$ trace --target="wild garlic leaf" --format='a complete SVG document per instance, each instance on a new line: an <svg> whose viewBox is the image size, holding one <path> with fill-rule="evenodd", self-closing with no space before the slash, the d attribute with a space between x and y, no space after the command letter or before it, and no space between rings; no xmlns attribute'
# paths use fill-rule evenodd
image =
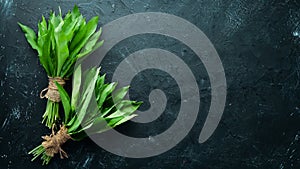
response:
<svg viewBox="0 0 300 169"><path fill-rule="evenodd" d="M98 106L101 107L102 107L103 104L108 95L112 93L115 88L117 84L118 83L110 83L101 90L101 94L99 99L98 102Z"/></svg>
<svg viewBox="0 0 300 169"><path fill-rule="evenodd" d="M30 28L29 27L24 25L20 23L18 23L21 28L25 34L25 36L27 40L33 49L37 50L39 54L41 53L40 49L36 41L37 39L35 32Z"/></svg>
<svg viewBox="0 0 300 169"><path fill-rule="evenodd" d="M66 124L69 118L70 118L71 108L69 95L67 93L64 89L59 83L55 82L56 85L60 94L61 100L63 105L65 117L64 121Z"/></svg>
<svg viewBox="0 0 300 169"><path fill-rule="evenodd" d="M129 89L129 86L125 86L127 87L123 87L119 89L117 89L117 90L113 92L112 96L114 103L119 103L126 95Z"/></svg>
<svg viewBox="0 0 300 169"><path fill-rule="evenodd" d="M81 65L79 65L74 72L73 79L73 84L72 82L73 88L72 93L71 106L73 111L76 110L79 96L81 83Z"/></svg>
<svg viewBox="0 0 300 169"><path fill-rule="evenodd" d="M101 88L104 86L104 82L105 80L106 74L103 75L98 77L97 80L95 89L96 97L97 102L99 100L101 95L97 93L100 93L101 92Z"/></svg>
<svg viewBox="0 0 300 169"><path fill-rule="evenodd" d="M69 55L68 40L66 35L62 32L55 32L55 36L54 34L56 46L57 62L57 76L60 76L61 68L62 70L63 65L68 57Z"/></svg>
<svg viewBox="0 0 300 169"><path fill-rule="evenodd" d="M131 114L133 115L126 116L113 125L111 126L114 127L115 127L123 123L128 121L137 116L136 114Z"/></svg>
<svg viewBox="0 0 300 169"><path fill-rule="evenodd" d="M45 20L44 16L42 16L42 20L39 24L38 22L38 33L37 42L39 47L42 47L46 40L49 40L45 38L48 33L47 24L46 20Z"/></svg>
<svg viewBox="0 0 300 169"><path fill-rule="evenodd" d="M85 34L83 38L77 43L75 48L73 48L73 50L71 54L70 53L70 57L74 57L77 56L77 55L87 42L89 38L93 35L96 30L98 21L98 16L96 16L92 18L86 25Z"/></svg>
<svg viewBox="0 0 300 169"><path fill-rule="evenodd" d="M137 102L126 100L121 101L119 104L117 104L116 108L117 106L117 111L113 113L106 117L109 118L114 118L126 115L129 115L133 113L138 109L141 104L141 102Z"/></svg>
<svg viewBox="0 0 300 169"><path fill-rule="evenodd" d="M87 30L85 19L84 19L81 21L82 23L79 28L78 31L71 42L69 49L70 47L70 51L74 51L77 45L81 42L84 37L86 33L86 28Z"/></svg>
<svg viewBox="0 0 300 169"><path fill-rule="evenodd" d="M100 28L100 30L93 34L82 49L81 48L81 52L77 55L77 58L80 58L86 55L87 55L92 52L96 49L103 45L104 41L103 40L98 43L97 42L100 37L102 32L102 28Z"/></svg>
<svg viewBox="0 0 300 169"><path fill-rule="evenodd" d="M88 88L87 86L86 91L83 91L83 94L81 98L84 101L82 101L80 106L76 113L77 118L79 123L75 123L74 125L76 126L73 128L79 127L80 123L81 123L85 116L88 111L87 109L90 103L90 101L94 95L94 90L96 81L99 73L99 69L96 69L96 71L91 73L94 73L93 77L95 78L91 79L90 83L88 83Z"/></svg>
<svg viewBox="0 0 300 169"><path fill-rule="evenodd" d="M107 120L101 117L96 117L98 118L95 118L91 126L90 127L85 129L87 133L93 134L94 133L101 133L111 129L112 127L108 124Z"/></svg>

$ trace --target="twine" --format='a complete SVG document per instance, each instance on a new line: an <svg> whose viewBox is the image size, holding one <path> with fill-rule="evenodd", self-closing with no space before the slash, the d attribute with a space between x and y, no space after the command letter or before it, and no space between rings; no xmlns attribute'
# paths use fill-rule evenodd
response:
<svg viewBox="0 0 300 169"><path fill-rule="evenodd" d="M52 133L50 136L46 135L47 136L42 136L42 137L45 141L42 142L42 146L46 149L45 150L46 155L53 157L54 157L54 155L58 153L60 154L60 158L62 159L65 158L63 157L68 158L68 156L66 152L61 148L61 144L62 146L67 140L71 139L71 136L67 133L68 129L64 126L60 126L60 129L55 135L53 127L52 129Z"/></svg>
<svg viewBox="0 0 300 169"><path fill-rule="evenodd" d="M66 82L64 81L66 80L60 77L50 77L48 76L49 83L47 88L43 89L40 93L40 97L41 99L46 98L54 102L60 102L61 100L60 95L58 91L58 89L55 83L55 81L62 86L64 86Z"/></svg>

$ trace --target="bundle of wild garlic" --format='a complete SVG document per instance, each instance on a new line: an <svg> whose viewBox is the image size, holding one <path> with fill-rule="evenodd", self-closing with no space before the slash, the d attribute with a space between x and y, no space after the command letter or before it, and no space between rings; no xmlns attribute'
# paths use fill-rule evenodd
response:
<svg viewBox="0 0 300 169"><path fill-rule="evenodd" d="M19 24L25 34L25 36L31 47L37 51L41 65L44 67L49 79L49 86L41 92L40 97L48 99L46 110L43 116L43 121L50 129L59 117L59 103L61 98L56 85L55 82L59 83L62 87L65 83L65 80L69 78L73 74L75 62L80 58L83 58L95 50L103 44L103 41L99 41L101 33L101 28L97 31L98 16L93 17L87 24L85 18L81 15L77 6L75 5L71 13L70 10L63 19L60 7L59 9L59 13L56 17L55 12L51 12L48 22L42 15L42 21L38 23L38 31L37 35L32 29L20 23Z"/></svg>
<svg viewBox="0 0 300 169"><path fill-rule="evenodd" d="M63 123L60 127L59 131L55 133L53 130L51 135L43 137L44 142L28 153L34 155L33 160L40 156L44 164L48 164L52 157L57 153L59 153L61 158L67 157L67 153L63 151L61 147L67 140L71 139L78 142L87 136L84 131L88 131L89 134L97 133L101 133L125 122L136 116L134 113L142 103L140 102L132 101L124 99L129 87L125 87L115 90L117 83L111 83L108 84L104 83L105 75L99 76L99 69L93 68L88 71L82 76L80 65L74 72L71 100L67 93L60 84L56 82L62 101L65 116L64 117ZM96 98L96 107L91 106L91 99ZM84 83L82 83L82 77L85 77Z"/></svg>

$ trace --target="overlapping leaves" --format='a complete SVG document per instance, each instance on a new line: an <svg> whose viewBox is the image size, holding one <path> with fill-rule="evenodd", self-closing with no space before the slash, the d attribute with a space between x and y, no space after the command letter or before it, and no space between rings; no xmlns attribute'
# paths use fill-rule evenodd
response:
<svg viewBox="0 0 300 169"><path fill-rule="evenodd" d="M76 4L71 12L70 10L63 19L60 8L59 9L59 14L57 15L52 11L47 22L43 15L41 20L38 24L38 30L37 34L30 28L20 23L19 24L25 34L25 36L31 47L37 51L41 65L43 66L48 76L53 77L67 78L73 74L74 66L77 60L86 56L93 52L103 44L103 41L99 41L102 31L101 27L97 32L98 15L94 17L86 23L85 18L81 14ZM46 110L43 116L43 120L50 129L59 117L59 112L58 114L59 107L58 103L48 100Z"/></svg>
<svg viewBox="0 0 300 169"><path fill-rule="evenodd" d="M70 98L65 90L58 84L57 84L59 92L60 92L65 115L64 123L68 129L68 133L73 137L71 138L78 140L82 139L83 132L86 130L90 133L100 133L110 129L127 121L136 116L134 113L138 108L142 102L138 102L129 100L124 100L125 95L128 91L129 87L124 87L116 90L117 83L104 83L105 75L99 76L100 70L95 68L91 69L84 74L85 79L83 85L81 76L82 76L81 68L80 66L74 71L73 84L72 97ZM92 99L96 99L96 105L92 105L93 101Z"/></svg>
<svg viewBox="0 0 300 169"><path fill-rule="evenodd" d="M93 17L87 24L85 18L81 15L77 6L74 6L73 10L67 13L63 19L61 12L61 10L58 15L55 15L55 12L51 12L48 22L46 20L43 16L42 19L38 24L38 31L37 35L31 28L20 23L19 24L25 34L27 40L33 49L35 49L38 53L40 62L49 76L54 77L69 77L73 72L74 65L77 59L81 58L88 55L103 44L103 41L98 42L98 41L102 32L101 28L97 31L98 16Z"/></svg>
<svg viewBox="0 0 300 169"><path fill-rule="evenodd" d="M142 102L133 101L123 99L128 91L129 87L124 87L116 90L117 83L105 83L105 75L100 76L100 69L93 68L82 74L81 66L78 66L74 73L73 80L73 86L71 98L70 97L63 87L56 83L61 96L65 117L64 115L63 125L67 127L68 133L72 138L72 140L79 141L86 137L86 132L90 134L102 133L123 123L131 119L136 116L134 112L138 109ZM44 146L40 145L28 153L34 155L33 161L40 156L44 164L48 164L52 157L47 155Z"/></svg>

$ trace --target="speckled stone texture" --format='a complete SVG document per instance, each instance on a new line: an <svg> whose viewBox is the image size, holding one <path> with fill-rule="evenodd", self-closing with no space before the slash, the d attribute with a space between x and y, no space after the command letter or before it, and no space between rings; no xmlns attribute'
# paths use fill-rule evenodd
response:
<svg viewBox="0 0 300 169"><path fill-rule="evenodd" d="M300 75L300 1L296 0L153 0L111 0L59 0L55 1L49 0L0 0L0 85L1 106L0 121L0 168L93 168L114 169L120 168L127 169L135 168L144 169L172 169L176 168L193 169L267 169L300 169L300 87L299 83ZM29 47L16 21L19 21L36 29L36 24L40 19L42 15L49 16L50 9L57 10L60 5L63 13L72 8L75 3L79 6L81 11L88 19L95 15L101 15L100 24L103 25L125 15L140 12L163 12L176 15L193 23L205 33L214 45L221 58L226 74L228 90L226 108L220 124L211 138L203 144L199 144L197 140L210 106L210 85L207 73L202 63L188 47L174 39L158 35L149 34L131 37L116 45L107 55L102 63L102 71L107 72L107 79L111 80L113 71L122 60L135 51L146 48L157 47L173 52L186 62L194 73L201 92L201 101L200 112L196 123L186 138L170 151L155 157L139 159L134 159L117 156L104 150L88 139L81 142L69 142L64 146L64 150L69 153L69 159L61 160L55 157L48 166L42 167L39 160L31 162L31 156L26 154L43 140L40 136L50 133L40 121L46 105L46 101L39 99L38 94L47 84L47 78L43 69L39 64L36 52ZM133 99L143 100L145 104L140 109L149 109L148 96L151 90L157 88L164 90L168 99L168 104L162 116L152 123L142 125L131 122L117 129L124 134L139 137L146 137L158 134L168 128L176 118L178 112L180 100L180 92L173 78L164 72L155 69L141 72L134 78L130 92Z"/></svg>

